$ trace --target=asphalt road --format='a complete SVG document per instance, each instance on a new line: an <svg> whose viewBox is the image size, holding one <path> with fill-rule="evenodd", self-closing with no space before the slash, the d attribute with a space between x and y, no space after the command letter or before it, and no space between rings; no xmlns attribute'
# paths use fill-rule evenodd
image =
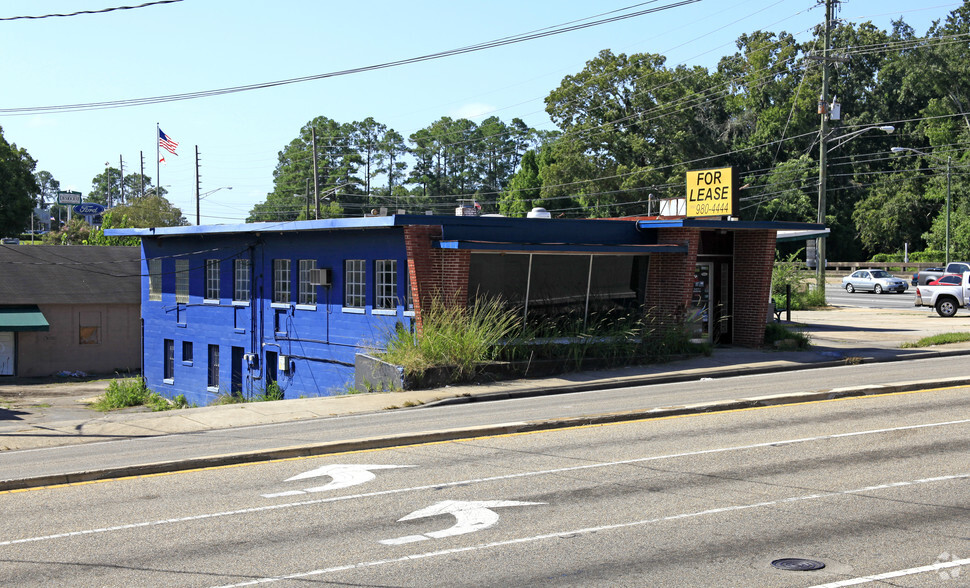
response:
<svg viewBox="0 0 970 588"><path fill-rule="evenodd" d="M891 574L893 586L959 585L970 567L970 464L970 397L964 387L486 438L31 490L0 495L0 586L208 586L265 584L278 586L329 585L380 586L843 586L870 574ZM804 558L825 563L820 571L784 571L771 565L780 558Z"/></svg>
<svg viewBox="0 0 970 588"><path fill-rule="evenodd" d="M402 435L436 431L598 415L771 395L783 392L812 392L865 384L884 384L951 377L970 373L970 356L811 369L803 372L786 372L658 385L458 405L389 411L326 419L120 440L3 453L0 457L0 480L5 480L191 458L384 436L390 433Z"/></svg>
<svg viewBox="0 0 970 588"><path fill-rule="evenodd" d="M831 305L850 307L904 310L919 310L927 312L934 312L930 307L914 307L915 290L912 286L907 292L901 294L891 293L886 293L878 295L868 292L857 292L849 294L837 284L826 284L826 301Z"/></svg>

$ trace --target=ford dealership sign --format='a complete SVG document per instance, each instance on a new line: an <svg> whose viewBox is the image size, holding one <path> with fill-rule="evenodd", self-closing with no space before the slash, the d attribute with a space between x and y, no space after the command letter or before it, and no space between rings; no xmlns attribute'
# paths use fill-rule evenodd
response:
<svg viewBox="0 0 970 588"><path fill-rule="evenodd" d="M84 203L73 206L74 213L85 215L99 214L105 212L105 206L95 203Z"/></svg>

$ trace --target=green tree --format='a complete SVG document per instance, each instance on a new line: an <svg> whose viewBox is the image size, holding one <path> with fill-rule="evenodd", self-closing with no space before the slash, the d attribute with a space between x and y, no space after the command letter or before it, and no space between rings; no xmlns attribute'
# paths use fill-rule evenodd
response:
<svg viewBox="0 0 970 588"><path fill-rule="evenodd" d="M32 212L41 189L33 174L36 164L26 150L6 141L0 127L0 237L19 235L29 226Z"/></svg>

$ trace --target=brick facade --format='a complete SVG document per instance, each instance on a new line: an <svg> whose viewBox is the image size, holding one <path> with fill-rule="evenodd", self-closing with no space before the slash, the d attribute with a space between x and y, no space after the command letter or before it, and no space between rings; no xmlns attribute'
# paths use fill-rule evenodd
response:
<svg viewBox="0 0 970 588"><path fill-rule="evenodd" d="M776 232L772 230L737 231L735 235L734 268L734 333L733 342L738 345L757 347L763 344L769 304L771 278L775 256L776 242Z"/></svg>
<svg viewBox="0 0 970 588"><path fill-rule="evenodd" d="M415 316L415 329L420 333L423 326L423 313L436 300L449 305L467 305L470 258L470 252L466 250L444 250L434 247L434 241L441 239L441 226L405 226L404 230L410 286Z"/></svg>
<svg viewBox="0 0 970 588"><path fill-rule="evenodd" d="M659 229L659 242L687 245L688 253L659 253L650 256L648 275L644 305L644 312L656 318L655 324L660 328L682 324L691 296L695 264L697 259L700 232L695 229Z"/></svg>

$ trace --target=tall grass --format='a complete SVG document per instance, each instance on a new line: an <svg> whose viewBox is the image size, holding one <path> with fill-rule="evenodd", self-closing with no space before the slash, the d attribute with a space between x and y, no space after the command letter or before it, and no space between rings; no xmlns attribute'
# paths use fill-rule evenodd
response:
<svg viewBox="0 0 970 588"><path fill-rule="evenodd" d="M432 368L446 367L452 369L454 380L462 380L470 378L481 364L495 359L503 346L503 342L518 328L520 321L516 311L506 308L498 299L484 299L469 308L447 305L436 299L423 313L422 334L419 336L400 325L389 339L381 359L402 366L407 375L421 374Z"/></svg>

